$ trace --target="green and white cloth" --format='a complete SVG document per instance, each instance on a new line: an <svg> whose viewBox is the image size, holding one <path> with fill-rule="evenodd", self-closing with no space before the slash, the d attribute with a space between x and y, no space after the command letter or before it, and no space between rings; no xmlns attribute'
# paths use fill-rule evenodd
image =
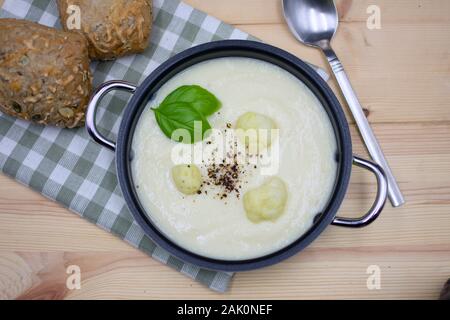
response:
<svg viewBox="0 0 450 320"><path fill-rule="evenodd" d="M10 117L0 113L0 169L6 174L68 208L102 228L116 235L160 261L216 291L226 291L232 277L231 273L208 270L186 263L171 255L156 245L147 237L128 211L117 182L113 153L92 141L84 128L68 129L37 125ZM223 39L250 39L249 35L177 0L154 0L153 25L150 45L143 54L133 55L108 62L94 62L91 66L94 76L94 87L108 80L121 79L139 84L158 66L176 53L198 44ZM16 18L27 19L49 26L60 28L60 24L55 0L5 0L0 11L0 18ZM97 116L99 129L113 140L119 128L121 113L128 99L126 94L117 92L105 98ZM327 77L323 70L317 69L323 77Z"/></svg>

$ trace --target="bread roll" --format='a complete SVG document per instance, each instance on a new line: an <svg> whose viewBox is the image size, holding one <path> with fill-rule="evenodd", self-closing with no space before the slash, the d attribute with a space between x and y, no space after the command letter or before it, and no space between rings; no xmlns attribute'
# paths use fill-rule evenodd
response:
<svg viewBox="0 0 450 320"><path fill-rule="evenodd" d="M91 59L100 60L110 60L128 54L142 52L148 45L150 32L152 21L152 11L151 0L57 0L62 25L65 30L78 30L86 36L89 42L89 54Z"/></svg>
<svg viewBox="0 0 450 320"><path fill-rule="evenodd" d="M7 114L42 124L48 124L71 128L84 124L85 110L89 100L92 87L86 38L77 33L67 32L47 27L30 21L11 19L0 19L0 110Z"/></svg>

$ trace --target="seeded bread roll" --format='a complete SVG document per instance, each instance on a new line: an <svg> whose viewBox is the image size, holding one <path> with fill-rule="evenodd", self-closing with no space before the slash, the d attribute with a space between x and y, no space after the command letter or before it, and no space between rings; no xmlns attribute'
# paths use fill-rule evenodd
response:
<svg viewBox="0 0 450 320"><path fill-rule="evenodd" d="M85 110L89 100L92 87L86 38L77 33L62 31L44 26L30 21L11 19L0 19L0 110L7 114L42 124L48 124L71 128L84 124Z"/></svg>
<svg viewBox="0 0 450 320"><path fill-rule="evenodd" d="M80 30L87 38L89 42L89 54L91 59L98 60L110 60L128 54L142 52L148 45L152 19L152 12L151 0L57 0L61 20L61 24L65 30Z"/></svg>

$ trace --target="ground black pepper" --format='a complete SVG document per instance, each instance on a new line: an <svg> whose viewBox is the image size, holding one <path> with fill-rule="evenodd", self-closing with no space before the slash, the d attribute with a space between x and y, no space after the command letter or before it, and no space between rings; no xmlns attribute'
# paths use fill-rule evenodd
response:
<svg viewBox="0 0 450 320"><path fill-rule="evenodd" d="M245 173L245 171L242 166L246 164L241 164L238 158L242 153L237 150L237 141L234 140L229 142L229 148L226 150L226 154L221 158L217 158L219 150L216 148L212 150L211 158L204 162L203 163L207 173L207 176L204 182L207 186L213 185L219 189L215 194L215 197L222 199L228 198L232 193L238 198L240 198L240 191L243 183L242 178ZM233 126L228 122L223 132L228 131L225 129ZM211 141L207 141L206 144L211 144Z"/></svg>

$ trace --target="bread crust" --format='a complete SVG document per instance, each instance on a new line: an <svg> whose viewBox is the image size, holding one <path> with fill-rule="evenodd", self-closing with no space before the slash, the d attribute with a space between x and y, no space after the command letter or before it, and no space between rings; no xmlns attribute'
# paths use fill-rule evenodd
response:
<svg viewBox="0 0 450 320"><path fill-rule="evenodd" d="M0 19L0 110L9 115L39 123L71 128L83 125L87 106L92 88L92 78L89 67L89 59L86 39L78 33L68 32L47 27L27 20L5 19Z"/></svg>
<svg viewBox="0 0 450 320"><path fill-rule="evenodd" d="M142 52L148 45L152 21L152 9L151 0L57 0L61 20L61 24L65 30L77 30L82 33L87 37L89 44L89 54L91 59L96 60L110 60L127 54L138 53ZM79 24L76 23L79 12Z"/></svg>

